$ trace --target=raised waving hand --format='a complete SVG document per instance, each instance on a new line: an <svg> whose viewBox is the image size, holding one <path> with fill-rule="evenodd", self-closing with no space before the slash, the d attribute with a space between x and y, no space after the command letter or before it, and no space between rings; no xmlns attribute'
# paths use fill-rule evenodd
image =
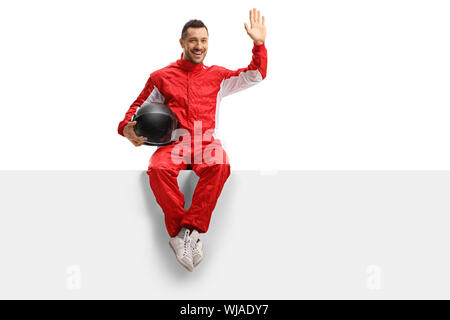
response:
<svg viewBox="0 0 450 320"><path fill-rule="evenodd" d="M253 9L249 11L250 24L250 28L245 22L244 25L247 33L252 39L256 44L261 44L265 42L266 34L265 18L263 15L261 20L261 18L260 11L253 8Z"/></svg>

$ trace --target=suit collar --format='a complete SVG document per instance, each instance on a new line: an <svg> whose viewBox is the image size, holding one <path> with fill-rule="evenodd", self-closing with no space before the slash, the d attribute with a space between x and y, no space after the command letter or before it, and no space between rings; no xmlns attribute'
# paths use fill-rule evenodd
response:
<svg viewBox="0 0 450 320"><path fill-rule="evenodd" d="M199 64L194 63L188 60L183 60L184 52L181 53L181 58L177 60L177 65L182 69L187 72L200 70L202 69L204 65L203 62Z"/></svg>

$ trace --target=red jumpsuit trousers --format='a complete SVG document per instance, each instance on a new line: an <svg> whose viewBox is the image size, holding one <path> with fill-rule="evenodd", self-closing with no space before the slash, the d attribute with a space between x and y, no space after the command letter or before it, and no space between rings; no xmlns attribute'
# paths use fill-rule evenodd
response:
<svg viewBox="0 0 450 320"><path fill-rule="evenodd" d="M186 148L180 148L183 141L176 141L170 145L160 146L151 156L147 172L154 195L164 214L166 229L171 237L175 237L183 227L196 230L201 233L207 232L212 214L223 187L230 174L230 168L229 159L219 139L212 138L212 141L195 141L195 143L185 143ZM185 201L183 193L179 189L177 178L180 170L192 169L199 178L193 197L191 206L188 210L184 209Z"/></svg>

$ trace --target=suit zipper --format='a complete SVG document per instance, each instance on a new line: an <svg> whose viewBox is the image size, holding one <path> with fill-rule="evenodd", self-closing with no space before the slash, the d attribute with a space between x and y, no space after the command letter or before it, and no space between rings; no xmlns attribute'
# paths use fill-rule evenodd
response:
<svg viewBox="0 0 450 320"><path fill-rule="evenodd" d="M189 121L189 72L187 72L187 121Z"/></svg>

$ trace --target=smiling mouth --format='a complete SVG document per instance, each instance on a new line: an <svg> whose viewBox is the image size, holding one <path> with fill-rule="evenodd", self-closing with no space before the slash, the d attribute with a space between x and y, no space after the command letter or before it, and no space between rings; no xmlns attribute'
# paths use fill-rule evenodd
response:
<svg viewBox="0 0 450 320"><path fill-rule="evenodd" d="M199 57L201 57L203 53L204 52L196 53L194 50L193 52L194 56Z"/></svg>

